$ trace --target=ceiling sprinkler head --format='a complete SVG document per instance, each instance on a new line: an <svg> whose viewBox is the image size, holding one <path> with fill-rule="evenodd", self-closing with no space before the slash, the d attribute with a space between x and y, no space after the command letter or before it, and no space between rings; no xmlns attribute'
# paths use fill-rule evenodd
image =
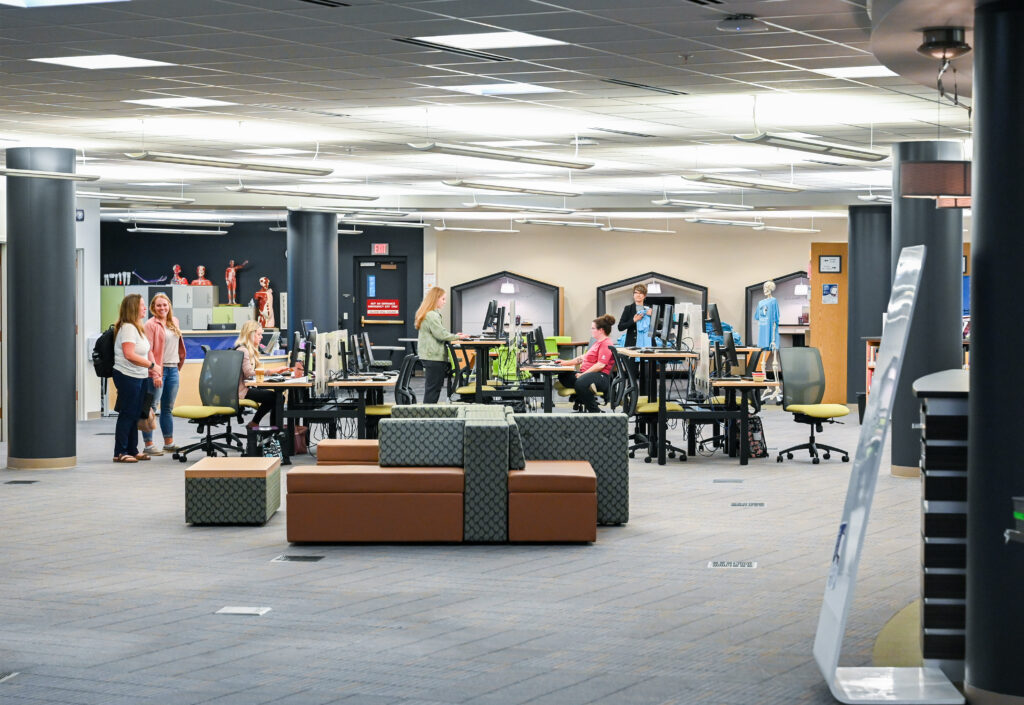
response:
<svg viewBox="0 0 1024 705"><path fill-rule="evenodd" d="M763 32L768 31L769 27L754 16L749 14L734 14L726 17L716 25L716 29L723 32L742 33Z"/></svg>
<svg viewBox="0 0 1024 705"><path fill-rule="evenodd" d="M934 27L922 30L923 42L917 49L920 54L943 61L954 60L970 52L972 48L966 41L966 30L962 27Z"/></svg>

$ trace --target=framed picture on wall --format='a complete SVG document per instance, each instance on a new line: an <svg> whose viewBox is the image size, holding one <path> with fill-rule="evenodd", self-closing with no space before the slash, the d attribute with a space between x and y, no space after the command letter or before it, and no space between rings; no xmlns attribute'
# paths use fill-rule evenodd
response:
<svg viewBox="0 0 1024 705"><path fill-rule="evenodd" d="M842 263L842 255L819 255L819 273L841 273Z"/></svg>

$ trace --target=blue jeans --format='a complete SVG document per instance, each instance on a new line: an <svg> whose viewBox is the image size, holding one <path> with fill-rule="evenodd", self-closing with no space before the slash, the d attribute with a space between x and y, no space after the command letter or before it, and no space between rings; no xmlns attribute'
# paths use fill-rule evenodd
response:
<svg viewBox="0 0 1024 705"><path fill-rule="evenodd" d="M138 378L128 376L115 369L112 374L114 383L118 393L117 405L119 413L116 423L114 457L126 454L134 456L138 454L138 430L137 423L139 419L142 406L144 389L148 378Z"/></svg>
<svg viewBox="0 0 1024 705"><path fill-rule="evenodd" d="M160 390L155 389L150 378L146 380L146 391L153 392L153 403L152 408L156 411L159 404L159 425L164 438L173 438L173 417L172 412L179 386L179 371L176 365L168 364L163 367L163 384ZM149 431L143 431L144 442L148 445L153 441L153 433Z"/></svg>

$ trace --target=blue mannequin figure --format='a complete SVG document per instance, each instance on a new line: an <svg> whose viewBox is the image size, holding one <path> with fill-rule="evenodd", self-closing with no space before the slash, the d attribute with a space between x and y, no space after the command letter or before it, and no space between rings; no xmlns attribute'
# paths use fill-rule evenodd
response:
<svg viewBox="0 0 1024 705"><path fill-rule="evenodd" d="M779 379L778 349L779 345L779 308L777 300L772 295L776 287L774 281L768 279L763 286L763 291L765 298L760 301L755 309L754 320L758 322L758 347L769 352L764 356L763 368L767 373L769 357L772 361L775 380ZM781 399L781 387L767 388L762 397L762 401L774 399Z"/></svg>

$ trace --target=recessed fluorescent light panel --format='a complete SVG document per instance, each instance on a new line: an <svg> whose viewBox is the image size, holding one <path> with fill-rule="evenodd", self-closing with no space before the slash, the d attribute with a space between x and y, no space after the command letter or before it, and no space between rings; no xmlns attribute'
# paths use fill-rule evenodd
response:
<svg viewBox="0 0 1024 705"><path fill-rule="evenodd" d="M537 195L544 195L568 197L579 196L583 193L576 191L571 191L553 190L506 184L476 182L457 179L455 180L443 180L442 183L448 186L484 190L490 190L505 191L519 193L527 193Z"/></svg>
<svg viewBox="0 0 1024 705"><path fill-rule="evenodd" d="M791 193L804 191L803 187L788 183L763 180L753 180L742 178L708 174L685 174L682 178L695 182L764 190Z"/></svg>
<svg viewBox="0 0 1024 705"><path fill-rule="evenodd" d="M817 140L792 137L764 132L752 135L733 135L734 139L743 142L839 157L864 161L874 162L884 160L888 155L866 149L830 143Z"/></svg>
<svg viewBox="0 0 1024 705"><path fill-rule="evenodd" d="M872 78L896 76L897 74L884 66L878 65L876 66L844 67L826 69L810 69L814 72L836 78Z"/></svg>
<svg viewBox="0 0 1024 705"><path fill-rule="evenodd" d="M196 97L169 97L163 98L125 100L122 102L155 107L170 108L194 108L237 105L237 103L223 101Z"/></svg>
<svg viewBox="0 0 1024 705"><path fill-rule="evenodd" d="M326 168L299 167L284 165L236 161L211 157L171 153L146 151L139 153L124 153L128 158L135 160L220 168L315 176L327 176L333 173L333 169Z"/></svg>
<svg viewBox="0 0 1024 705"><path fill-rule="evenodd" d="M328 199L337 200L353 200L368 201L377 200L380 196L372 196L345 194L339 194L324 192L310 192L268 188L237 186L227 186L226 190L238 193L258 194L265 195L276 195L292 197Z"/></svg>
<svg viewBox="0 0 1024 705"><path fill-rule="evenodd" d="M513 150L434 142L408 143L410 147L419 150L461 156L475 157L505 161L578 169L587 169L594 166L593 162L580 160L566 159L538 154L525 153Z"/></svg>
<svg viewBox="0 0 1024 705"><path fill-rule="evenodd" d="M106 69L141 68L146 67L167 66L176 65L167 62L157 61L112 54L105 54L101 55L91 55L29 59L36 62L93 70Z"/></svg>
<svg viewBox="0 0 1024 705"><path fill-rule="evenodd" d="M124 2L129 0L0 0L0 5L4 5L30 9L36 8L90 4L96 4L112 2Z"/></svg>
<svg viewBox="0 0 1024 705"><path fill-rule="evenodd" d="M437 87L446 90L484 96L499 95L511 95L562 92L561 89L524 83L512 82L504 83L476 84L457 86L443 86Z"/></svg>
<svg viewBox="0 0 1024 705"><path fill-rule="evenodd" d="M504 32L491 32L415 37L416 40L446 46L469 50L511 48L561 45L566 42L521 32L506 31Z"/></svg>

